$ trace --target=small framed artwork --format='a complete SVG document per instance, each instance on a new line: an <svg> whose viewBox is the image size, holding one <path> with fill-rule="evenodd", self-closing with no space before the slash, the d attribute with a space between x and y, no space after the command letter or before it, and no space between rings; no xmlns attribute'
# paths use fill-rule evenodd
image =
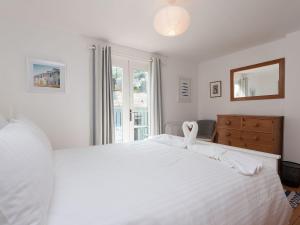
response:
<svg viewBox="0 0 300 225"><path fill-rule="evenodd" d="M215 82L210 82L210 98L221 97L222 95L222 82L220 81L213 81Z"/></svg>
<svg viewBox="0 0 300 225"><path fill-rule="evenodd" d="M28 91L38 93L65 93L66 70L66 65L62 63L38 59L34 59L28 58Z"/></svg>
<svg viewBox="0 0 300 225"><path fill-rule="evenodd" d="M178 102L182 103L191 102L191 79L185 78L179 78L179 91Z"/></svg>

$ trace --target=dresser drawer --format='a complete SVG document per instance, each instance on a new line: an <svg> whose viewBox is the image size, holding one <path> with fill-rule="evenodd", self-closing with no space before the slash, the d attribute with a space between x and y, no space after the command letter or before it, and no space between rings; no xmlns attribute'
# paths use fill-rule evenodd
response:
<svg viewBox="0 0 300 225"><path fill-rule="evenodd" d="M217 126L217 142L221 144L244 148L253 150L281 155L282 153L283 121L284 118L280 116L268 116L248 115L244 115L228 114L226 115L218 115Z"/></svg>
<svg viewBox="0 0 300 225"><path fill-rule="evenodd" d="M268 133L251 132L245 131L241 133L241 139L246 143L253 144L258 145L256 144L263 145L272 145L273 143L273 135Z"/></svg>
<svg viewBox="0 0 300 225"><path fill-rule="evenodd" d="M219 128L218 131L218 138L223 139L229 139L227 138L234 139L240 139L241 137L241 131L229 129L223 128Z"/></svg>
<svg viewBox="0 0 300 225"><path fill-rule="evenodd" d="M260 132L272 133L273 131L273 120L269 119L265 119L251 118L243 118L242 121L242 127L244 130Z"/></svg>
<svg viewBox="0 0 300 225"><path fill-rule="evenodd" d="M219 116L218 119L218 127L223 128L228 128L241 129L241 117L233 117L223 116Z"/></svg>
<svg viewBox="0 0 300 225"><path fill-rule="evenodd" d="M236 147L245 148L245 143L239 139L229 138L218 138L218 143L220 144L232 146Z"/></svg>

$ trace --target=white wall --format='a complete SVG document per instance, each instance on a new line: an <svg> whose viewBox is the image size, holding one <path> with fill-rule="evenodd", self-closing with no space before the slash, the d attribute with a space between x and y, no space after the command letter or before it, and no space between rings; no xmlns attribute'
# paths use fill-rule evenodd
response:
<svg viewBox="0 0 300 225"><path fill-rule="evenodd" d="M300 163L300 153L299 148L300 144L300 140L297 136L300 132L300 105L297 92L300 82L300 47L299 43L300 37L300 32L288 34L285 38L269 43L222 57L216 59L201 63L198 68L198 86L199 90L198 99L198 118L209 118L216 119L216 114L227 114L231 113L240 114L267 115L285 115L284 155L285 159L298 162ZM285 99L230 102L230 69L241 67L274 59L280 58L286 57L286 95ZM209 96L209 81L222 80L222 97L211 99Z"/></svg>
<svg viewBox="0 0 300 225"><path fill-rule="evenodd" d="M11 112L20 113L31 119L46 131L55 148L62 148L72 146L87 146L89 143L89 137L90 133L89 120L89 89L90 85L89 70L89 53L87 40L79 36L54 31L16 27L13 26L1 31L0 42L0 66L1 70L0 75L0 113L10 116ZM34 57L54 61L62 62L67 64L67 89L66 94L35 94L27 92L26 81L26 69L27 71L26 57Z"/></svg>
<svg viewBox="0 0 300 225"><path fill-rule="evenodd" d="M103 43L103 42L85 38L76 34L65 33L61 31L42 29L27 28L11 24L11 26L2 26L0 41L0 113L8 117L13 110L16 113L21 113L39 125L48 135L55 148L80 147L88 146L90 143L90 71L90 53L88 46L95 43ZM163 81L164 121L175 121L195 118L197 113L196 92L197 64L192 64L170 59L165 59L163 66ZM67 90L66 94L46 94L28 93L26 89L26 57L32 57L61 62L66 63L68 72L67 81ZM176 102L179 76L188 77L193 77L194 84L193 103L181 104ZM145 52L116 45L113 45L113 51L118 54L122 54L139 58L146 59L150 57L150 53Z"/></svg>
<svg viewBox="0 0 300 225"><path fill-rule="evenodd" d="M163 114L164 122L172 122L189 120L193 120L197 119L197 100L198 96L197 77L197 64L186 62L176 59L168 58L167 62L162 67L162 83L163 91L162 89L163 99ZM192 82L192 94L191 92L192 100L190 103L178 103L178 89L179 77L190 78Z"/></svg>

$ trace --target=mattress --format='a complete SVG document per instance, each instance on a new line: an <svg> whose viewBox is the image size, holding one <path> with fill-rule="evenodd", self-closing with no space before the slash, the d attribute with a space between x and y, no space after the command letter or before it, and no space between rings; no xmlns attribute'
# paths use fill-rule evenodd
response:
<svg viewBox="0 0 300 225"><path fill-rule="evenodd" d="M282 225L287 224L291 213L291 208L286 198L278 176L272 169L264 167L258 175L250 176L244 176L214 160L207 158L201 154L177 147L167 145L149 140L130 144L118 144L80 149L72 149L55 151L55 189L49 214L49 225L203 225Z"/></svg>

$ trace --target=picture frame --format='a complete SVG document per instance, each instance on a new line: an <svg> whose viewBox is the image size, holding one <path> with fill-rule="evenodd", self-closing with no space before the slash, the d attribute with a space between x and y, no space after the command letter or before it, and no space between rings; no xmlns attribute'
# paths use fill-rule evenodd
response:
<svg viewBox="0 0 300 225"><path fill-rule="evenodd" d="M222 82L220 81L212 81L214 82L210 82L210 98L213 98L222 97Z"/></svg>
<svg viewBox="0 0 300 225"><path fill-rule="evenodd" d="M179 78L178 89L178 102L181 103L187 103L191 102L191 79L189 78L185 78L181 77Z"/></svg>
<svg viewBox="0 0 300 225"><path fill-rule="evenodd" d="M28 92L37 93L65 93L66 89L66 66L64 63L45 60L41 59L27 58L27 86Z"/></svg>

